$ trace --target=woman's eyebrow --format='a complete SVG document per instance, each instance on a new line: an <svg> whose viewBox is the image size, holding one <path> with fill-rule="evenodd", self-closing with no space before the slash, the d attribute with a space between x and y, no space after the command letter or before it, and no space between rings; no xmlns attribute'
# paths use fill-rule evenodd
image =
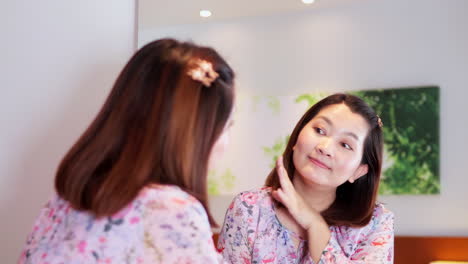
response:
<svg viewBox="0 0 468 264"><path fill-rule="evenodd" d="M328 118L324 116L318 116L317 119L321 119L323 120L331 126L333 126L333 122ZM357 135L355 133L351 132L346 132L345 135L347 135L353 138L358 141L359 141L359 139Z"/></svg>

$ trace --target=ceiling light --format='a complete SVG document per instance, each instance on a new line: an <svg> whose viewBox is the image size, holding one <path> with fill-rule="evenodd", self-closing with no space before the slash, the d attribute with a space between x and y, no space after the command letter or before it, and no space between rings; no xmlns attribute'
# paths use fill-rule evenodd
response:
<svg viewBox="0 0 468 264"><path fill-rule="evenodd" d="M207 10L201 10L199 13L201 17L205 17L203 18L210 17L212 15L211 11Z"/></svg>
<svg viewBox="0 0 468 264"><path fill-rule="evenodd" d="M303 0L301 1L305 4L310 4L314 3L315 0Z"/></svg>

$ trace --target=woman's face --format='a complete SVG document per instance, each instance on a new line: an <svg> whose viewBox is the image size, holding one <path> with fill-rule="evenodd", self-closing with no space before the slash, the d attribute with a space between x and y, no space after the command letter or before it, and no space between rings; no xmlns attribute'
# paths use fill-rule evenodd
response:
<svg viewBox="0 0 468 264"><path fill-rule="evenodd" d="M353 182L360 177L367 173L367 165L360 164L363 154L363 149L364 141L369 130L369 126L365 119L360 115L352 112L345 104L334 104L324 108L301 130L296 143L293 149L293 161L296 169L295 173L295 177L300 177L305 184L319 185L323 187L335 188L347 181Z"/></svg>

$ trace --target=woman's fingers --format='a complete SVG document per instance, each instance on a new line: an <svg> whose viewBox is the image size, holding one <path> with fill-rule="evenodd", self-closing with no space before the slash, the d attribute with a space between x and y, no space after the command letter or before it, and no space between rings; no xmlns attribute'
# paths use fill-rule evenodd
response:
<svg viewBox="0 0 468 264"><path fill-rule="evenodd" d="M274 190L272 194L275 199L280 202L287 208L289 207L289 199L287 195L283 190L282 188L278 188L275 192Z"/></svg>
<svg viewBox="0 0 468 264"><path fill-rule="evenodd" d="M284 167L283 162L283 158L280 156L278 159L276 164L278 177L280 182L281 187L273 191L272 194L273 198L284 205L287 209L291 215L303 228L307 230L311 226L310 219L313 219L309 216L315 212L309 209L300 195L296 192L293 184L288 176L287 172Z"/></svg>
<svg viewBox="0 0 468 264"><path fill-rule="evenodd" d="M282 189L280 188L278 189L273 191L272 194L273 198L279 202L283 203L281 195L277 192Z"/></svg>
<svg viewBox="0 0 468 264"><path fill-rule="evenodd" d="M285 183L284 182L284 174L283 167L281 163L281 158L282 157L278 158L276 165L277 172L279 179L281 187L284 187Z"/></svg>
<svg viewBox="0 0 468 264"><path fill-rule="evenodd" d="M284 190L284 191L289 192L294 191L294 188L290 179L283 164L283 158L284 157L280 156L277 161L277 171L280 182L281 185Z"/></svg>

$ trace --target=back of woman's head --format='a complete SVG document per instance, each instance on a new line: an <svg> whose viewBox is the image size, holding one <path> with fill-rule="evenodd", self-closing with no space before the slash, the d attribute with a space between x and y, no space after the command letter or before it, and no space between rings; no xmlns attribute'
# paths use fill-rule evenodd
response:
<svg viewBox="0 0 468 264"><path fill-rule="evenodd" d="M336 198L332 205L326 210L322 214L328 224L333 225L360 226L367 224L370 220L375 206L381 172L383 153L383 137L380 119L369 105L359 97L348 94L337 93L329 96L323 99L311 107L302 117L294 129L290 137L286 148L283 154L284 166L288 173L289 177L293 177L296 170L293 161L293 148L297 141L300 132L320 111L328 106L338 104L344 104L349 108L351 112L358 114L364 118L370 127L364 142L361 164L367 164L368 168L368 173L354 182L355 183L346 182L339 186L336 191ZM280 187L278 176L274 168L270 173L266 181L266 185L275 189Z"/></svg>
<svg viewBox="0 0 468 264"><path fill-rule="evenodd" d="M171 39L162 39L150 43L139 50L124 67L102 109L90 126L66 155L59 166L55 182L57 193L76 209L89 211L98 217L112 215L127 205L138 193L142 188L152 183L176 185L195 196L207 208L206 179L208 163L211 149L224 128L233 108L234 94L234 74L231 68L217 52L213 49ZM190 72L201 67L199 61L211 65L216 76L205 82L196 79Z"/></svg>

